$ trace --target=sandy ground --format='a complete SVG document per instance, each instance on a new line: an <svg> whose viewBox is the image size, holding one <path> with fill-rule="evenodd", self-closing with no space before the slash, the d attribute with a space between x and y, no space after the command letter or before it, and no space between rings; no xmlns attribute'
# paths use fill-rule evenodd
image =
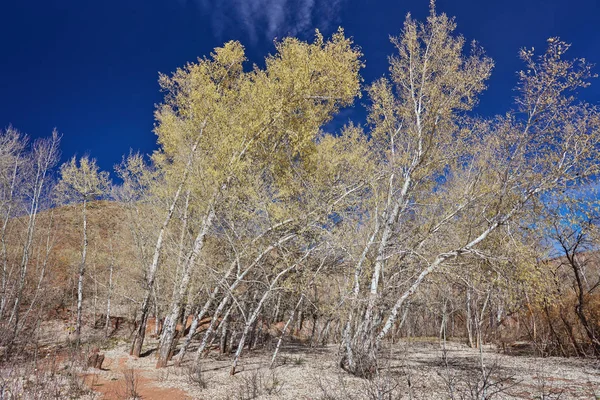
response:
<svg viewBox="0 0 600 400"><path fill-rule="evenodd" d="M600 364L592 360L529 357L499 354L490 347L481 352L456 343L448 343L445 359L439 343L417 342L403 342L388 350L381 362L381 372L373 381L367 381L349 375L338 367L337 346L311 349L302 346L289 344L280 352L276 368L268 369L271 353L262 350L244 354L238 373L234 376L229 376L230 360L216 354L201 360L201 380L192 371L193 351L180 367L171 366L158 370L154 368L156 359L152 353L138 359L127 355L128 344L121 343L112 349L103 351L106 356L103 371L89 371L85 381L102 399L127 399L127 382L135 381L136 392L143 399L366 399L443 399L447 398L466 399L478 398L501 399L600 399ZM482 356L485 374L482 375L481 362ZM153 343L148 343L148 350L152 350Z"/></svg>

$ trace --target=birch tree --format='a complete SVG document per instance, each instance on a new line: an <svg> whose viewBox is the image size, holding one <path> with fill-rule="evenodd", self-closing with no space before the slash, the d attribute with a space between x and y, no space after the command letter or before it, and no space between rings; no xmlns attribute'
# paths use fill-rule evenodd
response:
<svg viewBox="0 0 600 400"><path fill-rule="evenodd" d="M469 56L463 54L464 39L454 34L455 25L453 20L432 9L426 23L417 23L408 15L401 37L393 40L399 54L391 59L391 81L382 80L374 84L370 90L372 101L370 112L373 142L382 156L380 164L385 176L375 194L382 202L370 215L381 220L373 222L370 237L354 270L353 304L366 304L352 314L346 325L342 366L356 375L370 376L374 373L378 348L395 324L406 301L413 296L427 277L449 261L465 255L477 255L483 243L514 220L538 197L544 193L581 182L593 176L598 166L598 113L594 107L575 102L571 91L589 85L590 67L583 60L567 61L562 58L569 46L556 38L549 39L546 53L536 57L532 50L522 50L520 54L528 69L519 73L517 108L505 116L489 120L472 119L463 113L474 107L494 64L475 46ZM457 226L467 227L462 236L454 234ZM411 280L397 288L402 276ZM370 273L370 279L365 283L364 273Z"/></svg>
<svg viewBox="0 0 600 400"><path fill-rule="evenodd" d="M30 154L27 158L28 163L25 170L24 195L28 197L28 201L24 205L24 212L27 217L26 227L22 245L21 259L18 270L20 275L16 279L13 308L8 321L9 325L13 324L12 337L15 338L18 332L23 293L33 252L33 246L37 225L38 213L44 205L48 191L51 171L58 161L58 151L60 136L55 129L50 138L37 140L33 143Z"/></svg>
<svg viewBox="0 0 600 400"><path fill-rule="evenodd" d="M84 280L86 265L88 238L87 215L87 206L89 202L94 200L106 193L110 185L108 172L100 171L95 159L90 159L87 155L78 159L74 157L60 167L60 173L61 177L57 189L62 196L68 201L72 201L81 202L82 208L82 237L81 260L78 270L77 301L77 316L75 332L77 342L79 342L81 333L83 300Z"/></svg>
<svg viewBox="0 0 600 400"><path fill-rule="evenodd" d="M340 107L351 104L359 90L360 53L340 31L327 42L318 32L314 42L310 44L289 38L277 44L277 54L267 58L265 70L243 71L242 64L245 60L243 48L239 43L231 42L215 50L212 60L202 60L176 72L172 78L163 77L161 82L168 94L157 112L159 142L162 147L155 159L167 168L179 145L195 139L194 132L203 132L189 182L200 218L200 224L194 228L195 237L183 263L179 287L174 296L161 341L157 366L165 366L172 349L177 317L181 310L182 300L189 287L191 274L201 255L206 237L229 190L239 185L251 164L264 165L263 169L277 170L288 162L288 154L301 157L303 153L310 150L322 124L330 120Z"/></svg>
<svg viewBox="0 0 600 400"><path fill-rule="evenodd" d="M125 206L128 214L128 227L134 242L136 257L142 274L144 283L140 314L129 354L139 357L142 349L156 277L166 229L175 210L173 202L178 200L179 195L177 189L173 195L172 188L165 185L163 177L152 164L147 163L141 154L131 152L115 169L116 173L123 182L117 189L116 196Z"/></svg>
<svg viewBox="0 0 600 400"><path fill-rule="evenodd" d="M10 270L7 237L9 230L9 223L15 214L15 209L18 205L19 195L19 188L18 184L22 182L23 177L21 172L22 166L25 161L25 148L27 144L27 138L15 129L10 127L0 133L0 160L1 192L2 228L1 232L2 256L2 296L0 300L0 317L3 317L10 298L9 290L11 277Z"/></svg>

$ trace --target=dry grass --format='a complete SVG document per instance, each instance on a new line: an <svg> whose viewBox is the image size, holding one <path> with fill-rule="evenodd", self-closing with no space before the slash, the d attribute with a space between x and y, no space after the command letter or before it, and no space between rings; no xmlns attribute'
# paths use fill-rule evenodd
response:
<svg viewBox="0 0 600 400"><path fill-rule="evenodd" d="M456 343L448 343L445 353L436 342L401 342L381 355L377 372L371 381L349 375L338 366L337 347L313 348L289 345L282 349L280 361L274 369L269 369L270 353L259 351L248 353L242 360L240 371L233 377L229 375L230 361L224 357L205 358L199 366L192 363L193 354L189 355L181 367L154 368L156 360L153 354L137 359L127 355L128 344L124 341L117 343L113 342L102 352L106 355L105 368L101 371L86 370L76 353L49 356L42 361L0 368L0 399L26 398L45 399L84 398L126 399L139 398L146 400L169 398L180 399L184 398L226 400L270 399L320 399L324 400L359 399L385 400L406 399L540 399L547 400L598 399L600 394L600 366L592 360L514 356L496 353L491 347L483 351L484 368L482 372L479 352ZM157 344L151 341L148 348Z"/></svg>
<svg viewBox="0 0 600 400"><path fill-rule="evenodd" d="M600 367L590 360L555 358L518 357L496 353L491 347L484 350L485 375L481 371L479 351L454 343L448 344L445 356L438 343L420 341L416 343L400 343L381 357L378 372L372 380L364 380L347 374L338 367L337 346L311 349L300 346L289 346L281 352L281 361L273 370L268 369L270 354L266 352L253 352L243 358L240 372L233 376L229 376L230 361L219 357L203 359L198 367L192 366L191 355L181 367L170 366L156 371L154 356L135 359L125 355L126 345L120 346L106 352L108 359L116 360L110 370L100 372L101 380L120 379L118 364L122 363L121 368L133 368L139 373L141 390L179 390L190 398L225 400L260 399L321 399L326 400L357 399L389 400L398 399L542 399L546 400L595 399L600 392Z"/></svg>

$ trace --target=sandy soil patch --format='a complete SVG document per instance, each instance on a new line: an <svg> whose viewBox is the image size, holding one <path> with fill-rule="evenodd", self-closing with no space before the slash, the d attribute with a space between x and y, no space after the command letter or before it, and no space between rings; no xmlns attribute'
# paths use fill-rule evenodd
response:
<svg viewBox="0 0 600 400"><path fill-rule="evenodd" d="M153 353L137 359L126 354L128 346L124 343L106 352L105 369L87 377L91 387L105 399L122 399L126 385L125 372L129 371L137 377L137 390L142 399L360 399L377 398L378 394L391 393L393 399L437 399L450 398L451 393L456 398L472 398L471 393L482 385L481 356L489 387L485 391L494 399L595 399L600 397L600 367L596 361L579 359L545 358L499 354L490 347L480 353L461 344L449 343L445 354L438 343L417 342L409 343L403 342L388 350L381 361L382 371L376 379L368 381L351 376L339 368L336 346L309 349L303 346L289 344L281 351L275 369L268 369L271 353L263 350L246 353L243 357L239 371L234 377L229 375L230 359L216 354L201 360L201 374L192 368L193 351L180 367L171 366L158 370L154 368L156 360ZM148 343L150 350L154 343Z"/></svg>

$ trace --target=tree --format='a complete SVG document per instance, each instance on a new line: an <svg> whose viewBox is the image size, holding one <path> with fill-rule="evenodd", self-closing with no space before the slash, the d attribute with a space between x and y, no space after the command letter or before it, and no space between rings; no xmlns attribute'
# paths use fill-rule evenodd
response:
<svg viewBox="0 0 600 400"><path fill-rule="evenodd" d="M55 129L50 138L35 140L31 146L30 151L24 154L23 151L27 143L27 138L10 129L2 138L4 155L4 162L9 161L11 170L9 181L5 183L5 210L2 236L4 259L3 304L7 305L8 293L8 282L10 278L10 272L5 271L8 263L6 237L8 221L22 212L26 217L25 232L22 238L20 260L18 266L19 276L15 280L12 311L7 323L13 327L10 336L10 343L16 338L20 328L21 308L30 262L32 257L34 241L37 228L38 213L43 207L49 205L44 203L50 187L50 174L58 160L60 136ZM20 210L13 213L14 206L23 206ZM22 196L27 201L15 201ZM41 274L40 283L45 274Z"/></svg>
<svg viewBox="0 0 600 400"><path fill-rule="evenodd" d="M95 200L107 192L109 188L110 184L109 176L108 172L100 171L95 159L91 159L87 156L81 157L78 162L75 156L60 167L60 173L61 177L57 187L58 192L65 200L70 201L81 202L82 206L82 220L83 224L82 233L82 243L81 262L78 269L77 312L77 317L75 334L78 344L80 339L82 323L82 311L84 276L85 272L88 241L87 214L86 210L88 202Z"/></svg>
<svg viewBox="0 0 600 400"><path fill-rule="evenodd" d="M148 316L157 272L165 234L181 192L179 186L173 195L170 188L164 184L164 178L153 166L148 164L140 153L130 153L115 169L119 178L123 181L122 185L117 186L115 192L116 198L124 204L128 212L128 225L135 245L136 259L140 264L144 277L143 297L141 305L140 319L136 321L137 325L131 347L130 354L139 358L144 340ZM161 224L156 233L156 221L157 217ZM179 182L180 188L187 177L184 173L183 181ZM162 211L166 205L166 216Z"/></svg>
<svg viewBox="0 0 600 400"><path fill-rule="evenodd" d="M368 376L374 372L378 348L395 324L407 300L413 296L428 276L450 261L466 255L478 255L484 243L515 220L542 194L591 179L598 169L599 117L596 108L575 101L570 92L587 85L592 73L584 60L567 61L562 58L569 46L556 38L550 39L546 53L536 58L533 51L523 50L520 54L528 69L519 74L517 110L491 120L469 118L464 112L473 108L491 71L492 62L475 46L469 56L463 55L464 38L453 35L454 21L443 14L437 14L433 6L427 22L421 25L408 16L401 37L393 40L399 54L391 59L391 82L385 79L375 83L369 91L372 103L369 116L373 146L380 156L378 171L384 171L378 185L374 185L374 197L379 200L367 213L373 221L368 240L354 268L353 310L346 324L342 365L354 374ZM366 307L355 307L363 295L366 299ZM363 275L369 271L371 278L364 286Z"/></svg>
<svg viewBox="0 0 600 400"><path fill-rule="evenodd" d="M340 107L351 104L359 89L360 52L352 46L352 42L339 31L327 42L318 32L314 43L310 44L291 38L285 39L276 45L278 53L267 58L265 70L243 71L242 64L245 60L243 47L238 42L230 42L215 50L211 60L205 59L177 71L172 78L161 76L161 84L167 93L165 101L156 112L158 124L156 129L161 149L154 157L156 163L165 170L166 177L181 175L182 168L189 173L187 185L195 202L192 206L199 214L199 224L194 228L195 234L182 264L180 282L171 303L160 345L158 366L165 366L172 349L177 318L181 311L182 301L189 288L192 272L201 254L207 235L231 190L240 188L248 171L270 171L281 179L279 171L286 170L290 162L289 156L301 158L310 151L321 126L330 119ZM184 149L196 149L193 154ZM188 162L182 162L189 153Z"/></svg>
<svg viewBox="0 0 600 400"><path fill-rule="evenodd" d="M10 280L7 238L9 223L14 214L14 210L17 205L18 193L18 184L22 178L21 170L25 157L25 148L27 144L27 138L15 129L11 127L0 133L0 173L2 190L1 191L2 229L1 233L2 253L2 297L0 300L0 316L4 317L4 313L9 301L9 290Z"/></svg>
<svg viewBox="0 0 600 400"><path fill-rule="evenodd" d="M574 293L574 303L572 309L566 311L573 311L586 336L594 355L600 357L600 322L595 314L591 310L595 293L600 285L600 278L596 269L598 264L598 205L597 194L593 189L585 194L580 194L570 191L550 196L545 202L540 223L540 240L544 240L551 249L547 252L555 258L545 262L546 268L555 270L557 276L556 289ZM569 325L566 330L577 353L582 355L583 351L572 333L572 329ZM566 318L562 321L567 325Z"/></svg>

